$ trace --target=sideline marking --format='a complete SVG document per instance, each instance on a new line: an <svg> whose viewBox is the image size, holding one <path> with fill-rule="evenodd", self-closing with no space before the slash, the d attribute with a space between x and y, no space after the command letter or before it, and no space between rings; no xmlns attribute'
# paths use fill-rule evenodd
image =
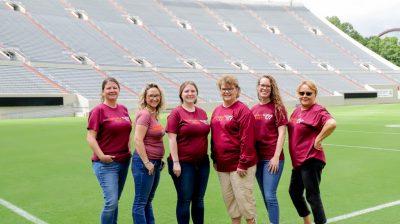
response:
<svg viewBox="0 0 400 224"><path fill-rule="evenodd" d="M389 125L385 125L385 127L396 128L400 128L400 124L393 124Z"/></svg>
<svg viewBox="0 0 400 224"><path fill-rule="evenodd" d="M350 130L337 130L334 132L344 132L359 133L375 134L383 134L387 135L385 134L392 135L400 135L400 132L378 132L366 131Z"/></svg>
<svg viewBox="0 0 400 224"><path fill-rule="evenodd" d="M331 223L347 219L357 216L376 211L381 210L385 208L391 207L395 206L400 205L400 200L392 202L391 202L380 205L373 207L357 211L343 215L332 218L327 219L327 223Z"/></svg>
<svg viewBox="0 0 400 224"><path fill-rule="evenodd" d="M384 148L376 147L360 146L347 145L333 144L324 144L322 145L333 146L341 147L352 148L369 149L375 150L388 151L393 151L400 152L400 149Z"/></svg>
<svg viewBox="0 0 400 224"><path fill-rule="evenodd" d="M2 205L15 213L36 224L49 224L34 216L20 208L5 200L1 198L0 199L0 205Z"/></svg>

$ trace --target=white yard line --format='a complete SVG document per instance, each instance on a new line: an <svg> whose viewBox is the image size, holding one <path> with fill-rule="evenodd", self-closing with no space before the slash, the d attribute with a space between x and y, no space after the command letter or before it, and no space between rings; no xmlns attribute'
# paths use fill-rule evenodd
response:
<svg viewBox="0 0 400 224"><path fill-rule="evenodd" d="M385 127L396 128L400 128L400 124L392 124L388 125L385 125Z"/></svg>
<svg viewBox="0 0 400 224"><path fill-rule="evenodd" d="M335 132L343 132L358 133L374 134L393 135L400 135L400 132L379 132L367 131L351 130L335 130Z"/></svg>
<svg viewBox="0 0 400 224"><path fill-rule="evenodd" d="M331 218L328 219L328 223L332 223L343 220L351 218L357 216L364 215L362 214L370 213L375 211L382 210L382 209L395 206L400 205L400 200L396 201L384 204L369 208L357 211L343 215Z"/></svg>
<svg viewBox="0 0 400 224"><path fill-rule="evenodd" d="M39 224L49 224L34 216L20 208L5 200L0 198L0 205L2 205L15 213L32 222L32 223Z"/></svg>
<svg viewBox="0 0 400 224"><path fill-rule="evenodd" d="M325 144L323 145L332 146L338 147L351 148L368 149L374 150L387 151L393 151L400 152L400 149L386 148L374 147L362 146L348 145L332 144Z"/></svg>

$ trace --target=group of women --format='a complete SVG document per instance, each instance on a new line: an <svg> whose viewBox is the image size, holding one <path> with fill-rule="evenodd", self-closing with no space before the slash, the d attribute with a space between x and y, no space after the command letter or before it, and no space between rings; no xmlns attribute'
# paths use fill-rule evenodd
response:
<svg viewBox="0 0 400 224"><path fill-rule="evenodd" d="M160 123L159 116L164 104L163 92L157 84L147 84L141 94L138 110L133 123L125 106L117 103L120 87L118 81L113 78L104 79L102 86L102 102L89 113L87 141L93 152L92 162L94 171L103 191L104 199L104 207L101 216L101 223L117 223L118 209L118 201L124 186L129 167L132 123L134 128L134 149L131 167L135 185L135 194L132 211L133 221L138 224L146 224L155 223L152 206L152 202L160 179L160 173L164 166L163 158L164 154L163 136L167 133L170 152L167 162L168 170L177 192L176 218L178 224L188 224L191 218L194 224L204 223L204 199L210 171L210 163L208 155L208 135L211 130L211 160L220 182L223 199L232 223L240 223L243 218L248 223L256 223L256 206L253 191L255 179L258 183L267 209L270 223L279 224L279 207L276 193L284 164L283 146L287 128L289 135L289 151L293 166L289 190L290 196L299 215L306 224L312 224L307 203L308 202L316 224L327 223L319 189L321 174L326 162L321 142L335 130L336 122L324 107L316 103L317 87L312 81L302 81L296 90L300 103L289 119L275 80L271 75L262 76L257 82L257 93L259 102L250 109L238 99L241 91L238 81L233 75L223 75L217 83L223 103L215 108L209 122L206 111L195 105L199 91L194 81L183 82L179 89L180 105L173 109L168 116L165 129Z"/></svg>

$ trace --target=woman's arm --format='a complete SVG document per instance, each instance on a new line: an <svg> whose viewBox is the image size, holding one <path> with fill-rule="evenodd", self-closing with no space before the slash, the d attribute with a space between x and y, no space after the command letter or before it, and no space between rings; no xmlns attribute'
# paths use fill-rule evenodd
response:
<svg viewBox="0 0 400 224"><path fill-rule="evenodd" d="M239 161L237 169L237 173L242 177L247 175L247 170L249 167L249 163L250 163L255 159L256 155L255 149L254 146L254 116L250 110L247 111L249 112L246 112L240 116L238 120L240 127L240 154Z"/></svg>
<svg viewBox="0 0 400 224"><path fill-rule="evenodd" d="M282 125L278 127L278 137L277 141L276 148L273 158L271 159L269 163L268 170L273 173L274 173L278 172L279 166L279 159L282 152L285 138L286 134L286 125Z"/></svg>
<svg viewBox="0 0 400 224"><path fill-rule="evenodd" d="M147 127L143 125L136 125L135 128L134 138L134 142L135 148L140 157L143 162L145 166L148 170L149 171L149 175L152 175L154 171L154 164L149 161L145 148L144 141L143 141L145 136L147 132L148 127Z"/></svg>
<svg viewBox="0 0 400 224"><path fill-rule="evenodd" d="M97 134L97 132L93 130L88 130L87 135L87 141L90 147L95 154L100 160L100 161L105 163L109 163L113 162L113 158L115 158L115 156L107 155L105 155L99 146L96 138Z"/></svg>
<svg viewBox="0 0 400 224"><path fill-rule="evenodd" d="M173 171L176 176L179 177L181 173L181 167L179 161L178 153L177 142L176 137L177 139L177 134L173 133L168 133L168 135L170 151L173 163Z"/></svg>
<svg viewBox="0 0 400 224"><path fill-rule="evenodd" d="M335 130L336 126L336 121L332 118L330 118L330 119L326 121L322 129L315 139L314 146L317 150L321 150L322 148L322 140L323 140L327 137Z"/></svg>

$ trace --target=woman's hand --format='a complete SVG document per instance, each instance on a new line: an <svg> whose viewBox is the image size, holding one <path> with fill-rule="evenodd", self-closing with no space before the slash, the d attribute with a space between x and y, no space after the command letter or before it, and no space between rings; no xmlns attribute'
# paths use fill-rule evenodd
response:
<svg viewBox="0 0 400 224"><path fill-rule="evenodd" d="M173 172L177 178L178 177L181 175L181 167L179 161L174 161L173 164Z"/></svg>
<svg viewBox="0 0 400 224"><path fill-rule="evenodd" d="M151 161L147 161L149 162L144 163L145 166L148 171L149 176L150 175L153 175L154 171L154 165Z"/></svg>
<svg viewBox="0 0 400 224"><path fill-rule="evenodd" d="M103 155L99 157L100 161L104 163L110 163L114 161L112 160L116 157L115 156L107 155Z"/></svg>
<svg viewBox="0 0 400 224"><path fill-rule="evenodd" d="M278 172L279 168L279 157L274 157L269 161L268 166L268 170L270 173L274 173L273 174Z"/></svg>
<svg viewBox="0 0 400 224"><path fill-rule="evenodd" d="M330 118L330 119L326 121L322 129L315 139L314 144L314 148L318 150L322 150L322 141L327 137L333 133L333 132L336 128L336 121L332 118Z"/></svg>
<svg viewBox="0 0 400 224"><path fill-rule="evenodd" d="M316 138L314 142L314 148L318 150L322 150L322 141L317 138Z"/></svg>

